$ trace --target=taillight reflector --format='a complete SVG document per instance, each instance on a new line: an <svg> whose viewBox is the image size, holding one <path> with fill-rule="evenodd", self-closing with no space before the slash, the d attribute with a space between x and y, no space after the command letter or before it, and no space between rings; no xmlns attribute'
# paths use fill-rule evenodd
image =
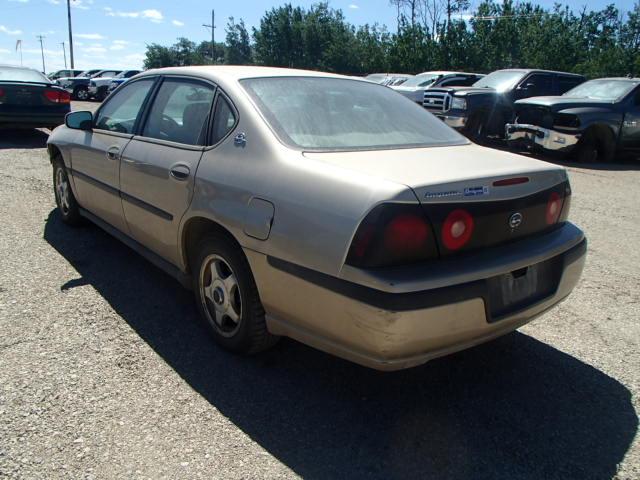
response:
<svg viewBox="0 0 640 480"><path fill-rule="evenodd" d="M521 184L529 182L529 178L527 177L513 177L515 178L511 178L500 180L493 182L493 187L507 186Z"/></svg>
<svg viewBox="0 0 640 480"><path fill-rule="evenodd" d="M450 213L445 220L442 226L442 241L445 247L450 250L458 250L468 243L473 233L474 227L474 220L470 213L462 209L457 209Z"/></svg>
<svg viewBox="0 0 640 480"><path fill-rule="evenodd" d="M558 220L562 209L563 200L558 193L552 192L549 197L546 208L546 223L549 225L555 224Z"/></svg>

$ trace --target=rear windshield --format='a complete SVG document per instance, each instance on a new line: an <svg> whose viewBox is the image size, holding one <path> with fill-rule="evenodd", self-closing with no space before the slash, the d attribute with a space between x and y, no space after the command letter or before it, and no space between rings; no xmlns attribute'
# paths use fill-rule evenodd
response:
<svg viewBox="0 0 640 480"><path fill-rule="evenodd" d="M267 121L282 141L290 146L310 150L365 150L466 144L467 140L417 104L388 88L371 83L348 79L303 77L273 77L240 80L242 85L252 98Z"/></svg>
<svg viewBox="0 0 640 480"><path fill-rule="evenodd" d="M502 92L511 88L520 80L524 77L527 72L523 71L517 71L503 70L491 73L477 81L473 86L478 87L493 88L498 91Z"/></svg>
<svg viewBox="0 0 640 480"><path fill-rule="evenodd" d="M22 68L6 67L0 67L0 81L30 82L43 83L51 83L51 81L44 75L34 70Z"/></svg>

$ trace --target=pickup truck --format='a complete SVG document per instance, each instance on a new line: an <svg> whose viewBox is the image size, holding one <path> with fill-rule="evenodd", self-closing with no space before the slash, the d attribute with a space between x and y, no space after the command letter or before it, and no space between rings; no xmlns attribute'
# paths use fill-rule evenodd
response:
<svg viewBox="0 0 640 480"><path fill-rule="evenodd" d="M549 152L571 153L573 158L583 162L605 162L613 160L618 154L640 155L640 78L603 78L586 82L560 96L532 98L515 102L516 116L515 122L506 125L506 137L510 145L516 148L524 147Z"/></svg>
<svg viewBox="0 0 640 480"><path fill-rule="evenodd" d="M74 100L85 101L89 99L89 86L91 80L99 78L109 78L114 77L122 71L119 70L95 70L91 71L85 72L80 76L71 78L62 78L58 80L59 85L69 92Z"/></svg>
<svg viewBox="0 0 640 480"><path fill-rule="evenodd" d="M126 70L113 77L103 77L91 79L89 86L89 97L98 101L104 101L108 95L110 86L113 81L122 79L125 80L130 78L140 73L140 70Z"/></svg>
<svg viewBox="0 0 640 480"><path fill-rule="evenodd" d="M543 70L519 69L506 69L496 71L480 79L471 86L465 87L431 88L425 91L423 106L450 126L458 130L473 141L481 143L491 139L504 140L505 124L513 120L514 104L517 100L541 95L559 95L584 82L584 76L568 73Z"/></svg>
<svg viewBox="0 0 640 480"><path fill-rule="evenodd" d="M486 75L474 73L443 71L431 71L421 73L409 79L401 85L390 87L399 93L421 105L424 106L424 94L426 90L440 87L459 86L470 86Z"/></svg>

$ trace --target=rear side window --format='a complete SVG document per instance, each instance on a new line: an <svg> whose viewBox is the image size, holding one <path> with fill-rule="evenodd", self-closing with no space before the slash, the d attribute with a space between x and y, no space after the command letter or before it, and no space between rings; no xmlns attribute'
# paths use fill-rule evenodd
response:
<svg viewBox="0 0 640 480"><path fill-rule="evenodd" d="M583 83L583 79L578 77L573 77L559 76L558 81L559 93L562 94L570 90L580 84Z"/></svg>
<svg viewBox="0 0 640 480"><path fill-rule="evenodd" d="M101 108L97 116L94 128L111 131L132 134L134 130L135 124L146 98L154 83L154 79L144 79L124 86L111 96L107 103Z"/></svg>
<svg viewBox="0 0 640 480"><path fill-rule="evenodd" d="M168 79L163 82L153 103L143 134L146 137L191 145L201 145L208 122L215 91L214 87L203 83L178 79Z"/></svg>
<svg viewBox="0 0 640 480"><path fill-rule="evenodd" d="M225 98L221 96L219 96L216 106L214 117L212 140L212 144L214 145L221 141L233 128L236 122L236 116L233 110Z"/></svg>

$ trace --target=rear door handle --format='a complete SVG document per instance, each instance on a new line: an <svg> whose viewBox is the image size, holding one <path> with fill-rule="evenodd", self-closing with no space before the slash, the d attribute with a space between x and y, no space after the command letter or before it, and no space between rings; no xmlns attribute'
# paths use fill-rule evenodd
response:
<svg viewBox="0 0 640 480"><path fill-rule="evenodd" d="M120 151L120 148L116 146L109 148L106 153L107 158L111 160L118 160Z"/></svg>
<svg viewBox="0 0 640 480"><path fill-rule="evenodd" d="M170 174L174 179L182 181L187 180L190 174L190 170L189 167L185 165L180 164L173 166L170 170Z"/></svg>

